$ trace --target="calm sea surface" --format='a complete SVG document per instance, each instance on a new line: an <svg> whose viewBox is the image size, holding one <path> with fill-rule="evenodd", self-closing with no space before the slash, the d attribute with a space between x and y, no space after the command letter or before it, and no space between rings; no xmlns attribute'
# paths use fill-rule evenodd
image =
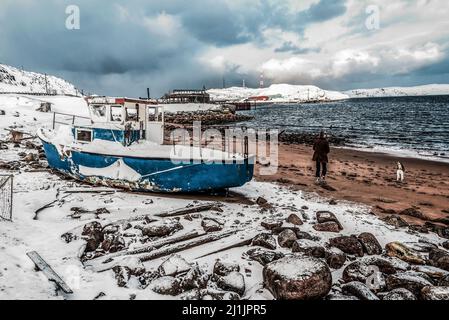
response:
<svg viewBox="0 0 449 320"><path fill-rule="evenodd" d="M339 102L318 104L286 105L279 105L259 107L255 110L247 111L242 111L242 113L253 115L254 119L245 123L248 127L261 128L274 128L291 132L318 132L322 129L332 134L346 136L350 139L352 147L368 148L381 151L389 151L406 156L415 155L449 160L449 96L432 96L430 97L374 98L370 99L353 99Z"/></svg>

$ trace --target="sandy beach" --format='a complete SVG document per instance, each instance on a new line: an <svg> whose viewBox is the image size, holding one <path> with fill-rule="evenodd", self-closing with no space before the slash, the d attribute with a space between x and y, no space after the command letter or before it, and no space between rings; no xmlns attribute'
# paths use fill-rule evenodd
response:
<svg viewBox="0 0 449 320"><path fill-rule="evenodd" d="M256 170L256 179L260 181L276 182L306 191L315 192L323 196L338 200L345 200L363 203L373 207L373 212L382 217L388 214L398 213L405 209L414 208L423 213L426 218L432 219L445 218L449 216L449 167L447 163L414 158L404 158L388 154L340 148L331 148L329 169L327 184L332 188L324 188L314 183L315 165L312 161L312 146L288 144L280 144L279 149L279 168L277 174L270 176L262 176L258 174L259 170ZM396 183L396 172L395 165L396 161L401 161L406 166L406 175L404 183ZM402 217L409 222L422 224L423 220L407 216Z"/></svg>

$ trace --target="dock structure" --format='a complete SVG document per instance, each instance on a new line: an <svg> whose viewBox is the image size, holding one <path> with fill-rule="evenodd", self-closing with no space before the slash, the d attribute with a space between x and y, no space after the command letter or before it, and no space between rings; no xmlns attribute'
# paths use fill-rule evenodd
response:
<svg viewBox="0 0 449 320"><path fill-rule="evenodd" d="M183 90L177 89L179 90L174 90L170 93L166 94L162 99L168 103L210 103L210 95L204 90L193 90L181 89Z"/></svg>

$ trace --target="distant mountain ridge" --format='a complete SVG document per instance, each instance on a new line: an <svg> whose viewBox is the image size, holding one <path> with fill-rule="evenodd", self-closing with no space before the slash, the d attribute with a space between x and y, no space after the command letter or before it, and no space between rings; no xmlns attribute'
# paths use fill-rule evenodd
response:
<svg viewBox="0 0 449 320"><path fill-rule="evenodd" d="M449 84L431 84L427 85L418 86L410 87L388 87L384 88L364 89L356 89L342 92L352 98L360 98L383 97L390 97L413 96L419 96L442 95L449 95Z"/></svg>
<svg viewBox="0 0 449 320"><path fill-rule="evenodd" d="M36 93L45 94L47 93L59 95L79 95L79 93L75 86L63 79L53 76L33 72L25 71L6 65L0 63L0 93Z"/></svg>

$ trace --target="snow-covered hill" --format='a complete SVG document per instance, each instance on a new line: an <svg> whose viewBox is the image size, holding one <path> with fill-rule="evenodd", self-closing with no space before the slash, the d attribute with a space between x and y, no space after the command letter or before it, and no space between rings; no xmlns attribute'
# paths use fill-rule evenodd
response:
<svg viewBox="0 0 449 320"><path fill-rule="evenodd" d="M0 64L0 93L4 92L13 93L48 93L62 95L68 94L73 95L80 95L74 85L60 78L54 76L41 74L39 73L25 71L6 65Z"/></svg>
<svg viewBox="0 0 449 320"><path fill-rule="evenodd" d="M234 87L222 89L212 89L208 90L212 100L221 101L242 101L252 97L259 97L264 96L269 97L269 101L275 103L289 103L313 101L331 101L348 99L348 96L339 92L323 90L315 86L307 85L274 84L269 87L256 89L239 87Z"/></svg>
<svg viewBox="0 0 449 320"><path fill-rule="evenodd" d="M449 95L449 84L432 84L428 85L419 86L411 87L392 87L369 89L360 89L350 90L343 93L347 95L352 98L359 98L382 97L387 97L410 96L419 96L442 95Z"/></svg>

